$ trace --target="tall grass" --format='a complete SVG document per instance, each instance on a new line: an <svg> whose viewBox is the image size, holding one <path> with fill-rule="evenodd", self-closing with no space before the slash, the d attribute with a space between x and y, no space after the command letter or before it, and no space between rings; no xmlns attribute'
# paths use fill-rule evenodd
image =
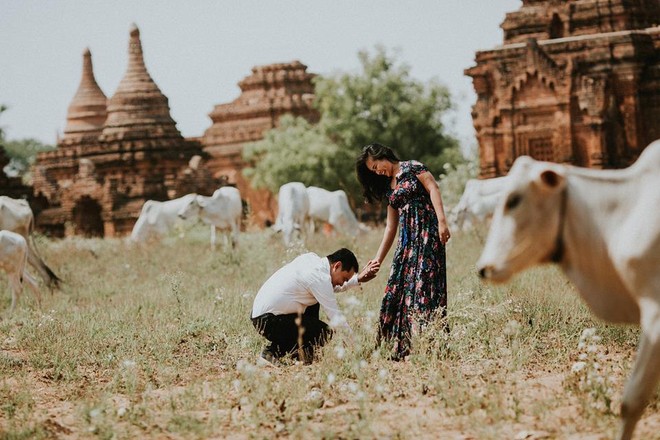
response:
<svg viewBox="0 0 660 440"><path fill-rule="evenodd" d="M42 253L65 281L61 291L45 296L40 310L27 292L13 316L0 320L0 438L98 437L103 438L271 438L467 438L490 439L516 438L522 432L545 432L551 438L614 432L624 375L629 369L639 332L633 328L606 325L593 319L565 278L553 267L535 268L503 286L484 285L477 279L474 267L485 231L455 234L448 247L449 335L437 324L414 338L414 353L408 362L393 363L374 345L377 317L389 267L388 262L374 281L338 296L356 334L354 345L339 334L322 351L319 361L310 366L296 365L275 369L258 368L254 361L265 341L254 330L249 319L253 298L265 278L305 249L288 250L267 231L242 234L238 251L210 250L206 228L193 228L182 238L173 234L158 245L132 248L124 240L71 239L43 242ZM576 384L571 368L580 358L580 337L585 328L594 328L604 352L600 369L612 386L595 393ZM307 249L324 255L344 246L353 249L362 264L374 255L383 230L376 229L362 241L318 234L307 240ZM646 438L659 438L652 427L640 427ZM9 307L9 292L0 298L0 309ZM613 403L607 409L593 401ZM648 411L657 412L657 399Z"/></svg>

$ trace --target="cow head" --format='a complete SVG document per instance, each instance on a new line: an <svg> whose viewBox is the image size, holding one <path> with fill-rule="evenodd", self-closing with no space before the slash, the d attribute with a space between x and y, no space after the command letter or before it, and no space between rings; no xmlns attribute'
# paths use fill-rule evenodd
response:
<svg viewBox="0 0 660 440"><path fill-rule="evenodd" d="M189 197L181 208L177 213L178 217L184 220L193 219L197 218L199 216L200 210L205 202L202 196L198 195L194 195L194 197Z"/></svg>
<svg viewBox="0 0 660 440"><path fill-rule="evenodd" d="M555 250L560 232L561 220L566 187L564 168L560 165L544 162L538 162L528 157L519 157L509 172L510 179L496 210L488 235L485 247L477 264L480 276L487 279L498 282L505 282L513 275L533 265L547 261Z"/></svg>

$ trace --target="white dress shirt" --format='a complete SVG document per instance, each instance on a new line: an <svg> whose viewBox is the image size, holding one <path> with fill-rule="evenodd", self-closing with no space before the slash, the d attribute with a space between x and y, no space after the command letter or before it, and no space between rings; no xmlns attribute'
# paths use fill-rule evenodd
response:
<svg viewBox="0 0 660 440"><path fill-rule="evenodd" d="M331 277L329 260L325 257L320 257L316 254L311 252L299 256L273 274L261 287L255 298L252 311L252 319L267 313L278 315L297 313L304 313L307 307L319 302L330 319L330 325L334 327L341 326L351 331L336 301L335 293L359 285L357 274L341 286L333 287Z"/></svg>

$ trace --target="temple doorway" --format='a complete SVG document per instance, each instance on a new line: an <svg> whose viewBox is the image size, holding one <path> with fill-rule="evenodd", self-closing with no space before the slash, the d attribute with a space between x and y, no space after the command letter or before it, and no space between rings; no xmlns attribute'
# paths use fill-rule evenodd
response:
<svg viewBox="0 0 660 440"><path fill-rule="evenodd" d="M101 213L102 209L99 203L95 200L88 196L83 196L76 204L73 210L72 217L74 225L74 230L76 235L81 235L87 237L104 237L104 230L103 221L101 217Z"/></svg>

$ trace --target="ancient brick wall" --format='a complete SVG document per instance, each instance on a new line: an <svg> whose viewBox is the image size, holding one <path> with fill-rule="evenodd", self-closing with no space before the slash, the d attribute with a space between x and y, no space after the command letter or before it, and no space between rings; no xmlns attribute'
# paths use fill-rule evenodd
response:
<svg viewBox="0 0 660 440"><path fill-rule="evenodd" d="M660 136L657 122L660 117L660 9L658 1L529 0L517 11L508 14L503 24L504 42L502 46L476 53L476 65L465 71L471 77L478 97L472 113L480 151L481 177L490 177L506 174L516 157L527 154L538 159L599 168L624 167L633 162L645 146Z"/></svg>
<svg viewBox="0 0 660 440"><path fill-rule="evenodd" d="M35 197L45 205L36 220L38 228L56 236L80 235L105 237L129 234L146 200L166 200L183 195L182 191L194 188L208 194L212 193L217 182L203 172L200 160L196 160L195 169L191 171L189 163L194 156L204 156L200 141L183 139L170 115L168 100L150 76L144 63L139 31L135 26L130 30L128 67L114 95L108 100L95 82L90 51L86 50L83 55L83 71L80 85L68 109L67 122L63 137L58 140L56 150L38 154L33 171Z"/></svg>
<svg viewBox="0 0 660 440"><path fill-rule="evenodd" d="M241 172L246 165L242 159L242 149L246 143L261 140L265 132L277 126L280 117L285 113L303 117L314 124L321 117L312 104L314 97L313 74L307 72L307 66L297 61L289 63L281 63L254 67L251 74L238 83L242 94L236 99L229 103L217 105L209 115L213 123L206 131L202 139L204 151L210 155L209 166L216 178L220 178L239 188L243 198L247 201L254 225L263 226L275 220L276 205L273 195L268 190L255 190Z"/></svg>

